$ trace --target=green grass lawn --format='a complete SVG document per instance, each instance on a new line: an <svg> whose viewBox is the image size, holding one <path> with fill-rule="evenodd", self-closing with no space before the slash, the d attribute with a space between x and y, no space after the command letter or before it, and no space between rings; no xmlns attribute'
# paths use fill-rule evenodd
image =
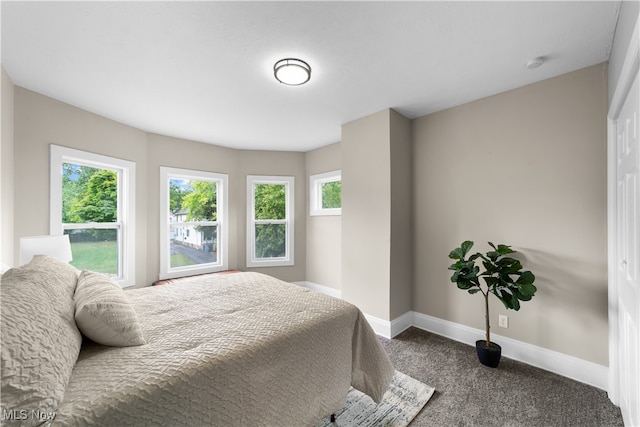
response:
<svg viewBox="0 0 640 427"><path fill-rule="evenodd" d="M171 268L186 266L193 265L195 264L195 262L184 255L178 253L170 255L170 260Z"/></svg>
<svg viewBox="0 0 640 427"><path fill-rule="evenodd" d="M107 241L103 242L87 242L71 243L71 247L73 259L70 264L79 269L83 269L116 275L117 273L117 244L113 241Z"/></svg>
<svg viewBox="0 0 640 427"><path fill-rule="evenodd" d="M117 242L109 241L104 242L85 242L71 243L73 259L70 264L77 268L116 275L117 273ZM186 266L195 264L195 262L182 254L177 253L171 256L170 264L172 268Z"/></svg>

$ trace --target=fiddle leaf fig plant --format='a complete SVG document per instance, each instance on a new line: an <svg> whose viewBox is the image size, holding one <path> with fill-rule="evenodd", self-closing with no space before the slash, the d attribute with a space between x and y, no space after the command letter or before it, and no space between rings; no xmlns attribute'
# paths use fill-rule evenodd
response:
<svg viewBox="0 0 640 427"><path fill-rule="evenodd" d="M484 296L485 306L486 347L490 347L489 294L495 295L507 309L520 310L520 301L530 301L538 289L534 286L535 276L531 271L522 271L523 267L520 261L509 256L516 253L510 246L488 242L492 249L484 254L477 252L468 256L469 252L475 243L471 241L464 241L461 245L450 252L449 257L455 261L448 269L453 271L451 281L457 284L458 288L466 290L471 294L480 292ZM479 263L485 269L481 273Z"/></svg>

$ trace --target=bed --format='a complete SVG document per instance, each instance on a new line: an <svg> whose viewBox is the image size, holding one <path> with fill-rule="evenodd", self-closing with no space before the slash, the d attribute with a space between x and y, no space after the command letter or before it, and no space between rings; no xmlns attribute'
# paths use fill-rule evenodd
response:
<svg viewBox="0 0 640 427"><path fill-rule="evenodd" d="M69 266L46 257L36 257L28 266L10 270L2 278L2 421L33 425L51 422L55 425L151 425L282 426L313 425L343 407L351 385L380 402L394 371L380 343L360 311L349 303L290 284L260 273L240 272L232 274L200 276L166 285L123 291L101 284L116 301L111 307L129 309L128 314L109 319L124 333L114 337L112 345L99 344L86 338L96 332L85 328L81 314L88 312L85 306L78 307L79 291L89 289L81 297L95 297L98 282L105 279L89 272L79 273ZM110 305L93 303L94 312ZM98 335L105 336L102 318ZM49 388L45 391L35 390L43 384ZM55 312L53 316L43 315L48 309ZM58 284L53 275L65 277ZM39 361L30 352L41 354Z"/></svg>

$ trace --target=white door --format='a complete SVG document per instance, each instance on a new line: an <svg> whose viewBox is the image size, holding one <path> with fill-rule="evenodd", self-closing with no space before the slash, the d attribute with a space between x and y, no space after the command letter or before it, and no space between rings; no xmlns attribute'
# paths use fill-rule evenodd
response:
<svg viewBox="0 0 640 427"><path fill-rule="evenodd" d="M640 98L639 76L637 72L633 83L616 121L616 209L617 213L616 228L616 277L618 296L618 335L619 401L625 424L629 426L640 426L640 135L640 120L639 116Z"/></svg>

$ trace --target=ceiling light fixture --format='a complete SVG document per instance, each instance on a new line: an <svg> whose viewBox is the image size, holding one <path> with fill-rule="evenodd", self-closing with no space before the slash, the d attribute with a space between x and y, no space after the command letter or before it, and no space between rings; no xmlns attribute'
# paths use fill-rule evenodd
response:
<svg viewBox="0 0 640 427"><path fill-rule="evenodd" d="M296 86L304 84L310 80L311 74L311 67L306 62L299 59L291 58L287 58L277 61L274 65L274 77L280 82L287 85Z"/></svg>

